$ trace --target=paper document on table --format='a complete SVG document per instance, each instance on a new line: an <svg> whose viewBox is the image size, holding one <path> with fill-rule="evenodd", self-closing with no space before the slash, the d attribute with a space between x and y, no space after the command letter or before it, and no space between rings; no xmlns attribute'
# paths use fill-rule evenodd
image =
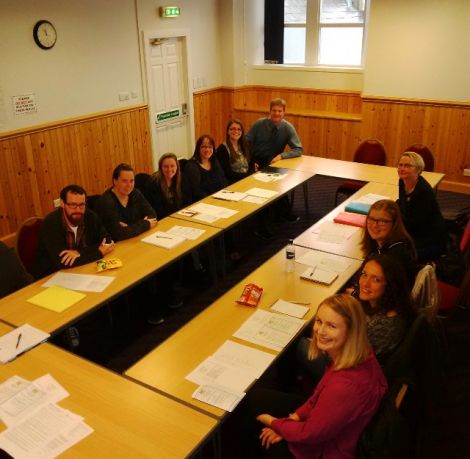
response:
<svg viewBox="0 0 470 459"><path fill-rule="evenodd" d="M56 403L70 395L51 375L47 374L31 382L22 385L22 389L14 394L0 405L0 417L5 424L10 427L20 422L42 406L51 403ZM7 381L6 383L11 384Z"/></svg>
<svg viewBox="0 0 470 459"><path fill-rule="evenodd" d="M211 356L217 360L246 371L254 373L258 379L266 370L275 358L275 355L256 349L228 340Z"/></svg>
<svg viewBox="0 0 470 459"><path fill-rule="evenodd" d="M348 225L343 225L328 221L324 221L319 227L313 229L313 233L318 234L317 239L320 242L334 243L339 244L343 244L347 240L355 233L360 230L360 228Z"/></svg>
<svg viewBox="0 0 470 459"><path fill-rule="evenodd" d="M34 347L40 343L47 340L51 335L28 324L25 324L0 337L0 362L5 363L13 359L20 354Z"/></svg>
<svg viewBox="0 0 470 459"><path fill-rule="evenodd" d="M38 294L26 300L29 301L28 302L55 312L62 312L86 297L85 294L57 286L52 286L47 288Z"/></svg>
<svg viewBox="0 0 470 459"><path fill-rule="evenodd" d="M260 197L247 195L243 200L244 202L248 202L257 204L261 204L265 203L268 199L266 198L262 198Z"/></svg>
<svg viewBox="0 0 470 459"><path fill-rule="evenodd" d="M268 198L268 199L278 194L278 192L276 191L271 190L262 188L255 188L257 187L249 189L245 193L251 196L254 196L262 198Z"/></svg>
<svg viewBox="0 0 470 459"><path fill-rule="evenodd" d="M235 332L233 336L280 352L295 336L305 323L305 320L300 319L266 311L259 309L254 312L249 319L245 321L243 325Z"/></svg>
<svg viewBox="0 0 470 459"><path fill-rule="evenodd" d="M93 429L83 422L83 418L54 404L47 404L39 409L32 415L14 426L7 429L0 434L0 448L4 450L13 457L18 458L55 458L69 448L93 432Z"/></svg>
<svg viewBox="0 0 470 459"><path fill-rule="evenodd" d="M197 218L199 214L203 214L219 218L229 218L239 212L236 210L204 203L197 203L189 209L198 213L194 216Z"/></svg>
<svg viewBox="0 0 470 459"><path fill-rule="evenodd" d="M200 385L205 384L214 385L237 391L244 391L253 383L256 378L256 374L252 371L247 371L217 360L211 356L210 356L198 365L192 372L187 375L185 379Z"/></svg>
<svg viewBox="0 0 470 459"><path fill-rule="evenodd" d="M282 299L278 299L270 308L271 310L294 317L296 317L300 319L305 316L305 314L309 311L309 307L307 306L291 303Z"/></svg>
<svg viewBox="0 0 470 459"><path fill-rule="evenodd" d="M96 275L74 274L76 273L57 272L46 282L41 286L46 287L57 286L72 290L87 292L101 292L105 290L115 278L112 276Z"/></svg>
<svg viewBox="0 0 470 459"><path fill-rule="evenodd" d="M192 395L192 398L199 400L203 402L222 409L226 411L232 412L245 395L244 392L229 391L228 389L209 385L202 385L196 389Z"/></svg>
<svg viewBox="0 0 470 459"><path fill-rule="evenodd" d="M359 198L354 200L354 202L358 202L371 205L380 200L388 200L392 199L390 197L372 193L367 193L369 194L364 195Z"/></svg>
<svg viewBox="0 0 470 459"><path fill-rule="evenodd" d="M217 192L212 195L213 198L222 200L229 201L237 202L242 200L246 195L245 193L237 192L223 189Z"/></svg>
<svg viewBox="0 0 470 459"><path fill-rule="evenodd" d="M176 225L166 231L170 234L178 236L191 240L195 240L207 231L205 230L192 227Z"/></svg>
<svg viewBox="0 0 470 459"><path fill-rule="evenodd" d="M317 267L322 269L328 271L334 272L338 274L343 274L350 265L346 258L332 254L325 254L321 252L317 252L312 250L308 250L301 256L296 259L296 262L309 266L313 267Z"/></svg>
<svg viewBox="0 0 470 459"><path fill-rule="evenodd" d="M166 232L156 231L156 232L140 240L142 241L162 248L170 249L177 246L186 240L186 238L177 235L173 235Z"/></svg>
<svg viewBox="0 0 470 459"><path fill-rule="evenodd" d="M258 172L252 176L255 178L255 179L266 183L275 181L282 180L287 176L287 174L275 173L277 172L271 173L262 172Z"/></svg>

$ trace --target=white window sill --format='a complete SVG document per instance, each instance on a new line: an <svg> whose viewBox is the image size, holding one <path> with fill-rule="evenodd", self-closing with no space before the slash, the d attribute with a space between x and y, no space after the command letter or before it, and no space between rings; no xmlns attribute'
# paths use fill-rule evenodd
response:
<svg viewBox="0 0 470 459"><path fill-rule="evenodd" d="M252 68L256 70L266 70L295 71L317 72L336 73L344 73L359 74L363 73L363 68L353 67L343 67L321 66L312 66L289 64L264 64L262 65L253 65Z"/></svg>

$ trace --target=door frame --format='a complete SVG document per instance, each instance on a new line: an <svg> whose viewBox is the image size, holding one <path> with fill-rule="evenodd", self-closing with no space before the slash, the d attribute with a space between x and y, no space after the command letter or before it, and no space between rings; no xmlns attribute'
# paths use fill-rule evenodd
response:
<svg viewBox="0 0 470 459"><path fill-rule="evenodd" d="M142 36L144 56L144 70L143 75L147 76L144 78L143 85L145 89L145 96L149 109L149 120L150 132L152 155L152 159L154 170L158 167L157 153L155 133L153 128L155 124L153 118L153 114L156 110L152 105L153 102L150 96L150 90L151 72L149 63L151 58L151 48L150 41L154 40L170 38L176 38L182 40L183 57L186 61L184 65L186 69L186 94L188 106L188 119L190 150L191 152L195 144L194 140L195 134L194 119L193 93L191 84L192 80L192 75L189 50L190 48L190 34L188 29L169 29L158 31L143 31Z"/></svg>

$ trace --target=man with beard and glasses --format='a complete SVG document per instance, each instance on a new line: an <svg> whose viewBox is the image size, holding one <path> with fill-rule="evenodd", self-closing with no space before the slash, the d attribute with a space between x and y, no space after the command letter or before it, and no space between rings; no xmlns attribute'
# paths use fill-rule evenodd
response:
<svg viewBox="0 0 470 459"><path fill-rule="evenodd" d="M59 270L81 265L98 260L112 251L114 247L114 242L106 243L107 234L98 216L92 211L86 208L86 191L78 185L68 185L60 192L60 207L45 217L40 234L34 268L34 276L38 279Z"/></svg>

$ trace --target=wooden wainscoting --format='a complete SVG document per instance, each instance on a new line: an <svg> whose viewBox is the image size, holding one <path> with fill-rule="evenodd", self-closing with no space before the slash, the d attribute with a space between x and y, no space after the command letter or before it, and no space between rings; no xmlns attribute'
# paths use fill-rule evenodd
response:
<svg viewBox="0 0 470 459"><path fill-rule="evenodd" d="M0 220L0 239L11 240L10 234L15 232L18 227L26 218L36 215L44 216L53 209L53 200L59 197L60 190L68 184L75 183L84 187L90 195L102 193L111 183L112 170L119 163L126 162L132 165L136 171L151 172L152 166L148 121L148 109L146 105L139 105L34 127L0 134Z"/></svg>

